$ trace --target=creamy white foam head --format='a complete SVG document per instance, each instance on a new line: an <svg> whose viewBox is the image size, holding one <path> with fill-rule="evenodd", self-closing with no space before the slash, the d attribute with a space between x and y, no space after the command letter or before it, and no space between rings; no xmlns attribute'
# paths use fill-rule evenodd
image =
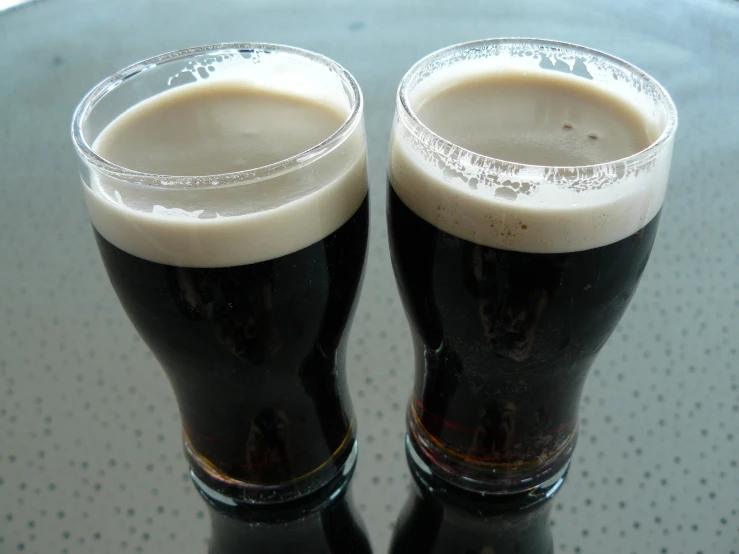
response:
<svg viewBox="0 0 739 554"><path fill-rule="evenodd" d="M317 154L304 153L327 139L344 125L353 109L339 79L328 69L297 56L252 53L248 56L228 55L188 65L183 71L196 78L135 104L108 124L94 140L93 150L108 162L138 172L156 174L154 187L144 179L138 184L110 173L93 172L85 186L88 207L94 227L108 241L131 254L154 262L193 267L221 267L254 263L285 255L317 242L343 225L357 210L367 194L366 151L362 115L341 141ZM306 161L294 160L291 165L279 164L296 156ZM182 76L182 70L169 80L176 83Z"/></svg>
<svg viewBox="0 0 739 554"><path fill-rule="evenodd" d="M579 251L613 243L638 231L658 213L663 202L671 162L672 136L659 148L637 154L659 139L668 125L676 125L674 107L658 85L649 90L646 76L633 74L624 66L614 67L595 56L552 49L549 54L529 45L504 44L437 54L413 68L405 78L391 138L389 176L394 190L406 205L425 220L447 232L476 243L509 250L544 253Z"/></svg>

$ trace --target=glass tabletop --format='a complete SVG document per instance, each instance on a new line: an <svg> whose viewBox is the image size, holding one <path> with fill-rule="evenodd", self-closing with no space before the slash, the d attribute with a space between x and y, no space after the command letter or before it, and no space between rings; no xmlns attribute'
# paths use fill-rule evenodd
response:
<svg viewBox="0 0 739 554"><path fill-rule="evenodd" d="M0 99L0 203L3 207L0 242L0 552L205 552L209 528L206 507L193 489L182 452L178 410L166 378L124 314L108 282L88 222L68 127L75 105L94 84L129 63L170 50L202 44L245 40L292 44L333 57L356 76L365 94L370 163L371 238L364 285L351 333L347 370L359 427L359 463L351 486L376 552L385 552L395 520L409 493L409 473L405 458L405 410L412 383L413 363L410 334L389 261L385 212L388 139L399 79L414 62L431 51L458 42L496 36L537 36L588 45L630 61L656 77L670 92L681 114L669 187L652 256L631 306L591 370L581 404L581 433L567 481L554 500L551 522L556 552L717 553L739 552L739 385L737 358L739 298L738 190L739 162L739 76L735 54L739 45L739 4L730 0L700 0L549 3L539 0L497 5L473 1L457 4L434 0L372 3L263 1L190 2L173 10L171 3L136 1L93 4L79 0L45 0L0 13Z"/></svg>

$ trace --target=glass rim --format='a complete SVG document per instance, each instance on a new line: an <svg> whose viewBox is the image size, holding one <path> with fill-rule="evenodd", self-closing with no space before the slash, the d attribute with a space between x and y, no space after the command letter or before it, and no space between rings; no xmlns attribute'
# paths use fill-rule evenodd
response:
<svg viewBox="0 0 739 554"><path fill-rule="evenodd" d="M445 47L428 54L416 62L406 73L401 80L396 95L396 110L400 119L406 127L414 127L451 152L460 152L474 157L478 161L474 164L482 166L486 162L491 162L498 167L521 168L544 168L556 171L591 171L617 164L632 166L643 164L653 159L659 154L666 143L674 137L678 123L677 109L667 90L655 79L645 71L622 59L599 50L568 42L545 39L508 37L469 41ZM578 52L602 59L643 79L658 93L658 99L665 110L666 124L660 135L645 148L626 157L588 165L556 166L530 164L511 161L484 155L465 148L434 132L423 123L412 108L409 98L411 82L433 62L453 53L480 47L505 44L513 44L537 46Z"/></svg>
<svg viewBox="0 0 739 554"><path fill-rule="evenodd" d="M229 42L193 47L168 52L133 63L101 81L86 94L75 109L71 126L72 137L78 156L96 170L116 179L135 185L144 183L147 187L171 190L190 189L195 186L200 190L222 188L248 184L279 176L299 169L328 154L350 137L362 119L364 101L358 82L344 67L330 58L303 48L271 43L245 42ZM156 66L203 55L215 55L245 51L286 54L299 57L327 68L345 84L351 92L349 114L340 127L319 143L292 156L267 165L235 172L194 176L158 174L134 170L111 162L99 155L85 137L83 127L95 106L108 94L123 83Z"/></svg>

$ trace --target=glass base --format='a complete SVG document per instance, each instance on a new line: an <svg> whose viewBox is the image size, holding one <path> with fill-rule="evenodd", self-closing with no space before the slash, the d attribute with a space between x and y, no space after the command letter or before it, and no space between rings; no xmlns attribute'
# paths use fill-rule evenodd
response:
<svg viewBox="0 0 739 554"><path fill-rule="evenodd" d="M461 489L438 477L415 453L411 443L407 440L407 453L412 485L408 502L399 517L391 541L390 554L423 554L459 552L487 554L550 554L554 552L552 535L548 521L553 504L552 497L564 480L564 475L548 490L549 494L494 495Z"/></svg>
<svg viewBox="0 0 739 554"><path fill-rule="evenodd" d="M351 475L357 462L357 447L356 438L348 441L324 464L309 474L292 481L276 484L264 484L245 482L231 478L216 469L213 465L196 453L185 438L184 449L190 468L190 475L197 489L207 502L223 506L258 505L273 505L293 501L308 496L334 481L337 477Z"/></svg>
<svg viewBox="0 0 739 554"><path fill-rule="evenodd" d="M542 497L547 498L555 494L563 482L568 469L577 439L577 429L573 432L567 443L552 456L538 465L514 470L473 463L444 449L429 437L424 429L418 425L413 415L409 413L407 421L408 431L406 438L406 445L409 458L421 467L455 487L477 493L505 496L520 496L531 499Z"/></svg>

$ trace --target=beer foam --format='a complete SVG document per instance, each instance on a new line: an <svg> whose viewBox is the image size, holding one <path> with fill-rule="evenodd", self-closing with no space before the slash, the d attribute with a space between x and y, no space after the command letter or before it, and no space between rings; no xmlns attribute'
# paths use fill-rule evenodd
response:
<svg viewBox="0 0 739 554"><path fill-rule="evenodd" d="M627 237L644 227L661 210L668 180L676 118L674 107L666 93L643 73L631 74L627 64L615 67L593 56L554 49L549 54L527 45L504 44L491 47L498 49L495 60L483 49L435 54L412 69L400 85L408 94L399 100L391 138L388 174L393 188L403 202L421 218L448 233L485 246L532 253L555 253L579 251L607 245ZM443 93L452 98L461 83L512 79L530 79L546 93L546 86L571 87L580 94L592 95L593 100L625 105L641 120L649 140L662 143L618 160L605 160L595 165L549 166L501 160L474 152L432 132L418 112ZM407 114L404 101L413 114Z"/></svg>
<svg viewBox="0 0 739 554"><path fill-rule="evenodd" d="M121 250L150 261L182 267L227 267L255 263L290 254L317 242L337 230L353 216L367 195L367 176L365 156L362 152L330 182L323 182L316 190L276 207L239 215L222 215L218 210L221 205L227 213L230 202L248 202L248 191L205 199L213 216L203 217L205 210L191 210L154 204L149 211L135 208L138 200L135 196L125 201L118 193L111 197L95 186L85 187L87 204L93 226L103 237ZM279 186L290 186L275 179L263 183ZM169 203L163 197L160 202ZM195 204L195 199L187 203Z"/></svg>
<svg viewBox="0 0 739 554"><path fill-rule="evenodd" d="M113 173L94 172L89 178L83 174L88 209L95 229L108 241L128 253L158 263L189 267L224 267L254 263L286 255L317 242L338 229L357 211L367 194L366 148L362 116L357 118L341 140L317 154L310 149L326 141L348 121L352 108L336 74L304 59L265 53L258 64L252 59L258 54L250 53L191 63L168 81L179 85L138 103L109 123L93 143L93 149L108 162L118 165L116 151L128 150L131 159L151 153L142 168L123 163L127 170L155 173L160 162L176 166L178 154L187 165L186 173L152 176L134 183ZM256 102L260 94L293 105L296 111L264 136L253 132L248 140L255 148L246 148L245 167L223 166L223 175L197 172L198 162L192 163L193 152L207 143L207 135L190 153L173 148L159 161L161 136L146 144L145 126L138 135L130 130L174 102L207 95L209 108L218 103L221 91L232 93L239 87ZM250 131L243 119L226 117L218 123L220 133L224 128L234 136ZM211 173L214 156L234 146L216 137L211 156L202 157ZM190 124L174 117L162 127ZM262 153L251 153L270 141L280 148L262 148ZM325 116L326 120L318 132L312 121ZM190 76L182 84L183 72Z"/></svg>

